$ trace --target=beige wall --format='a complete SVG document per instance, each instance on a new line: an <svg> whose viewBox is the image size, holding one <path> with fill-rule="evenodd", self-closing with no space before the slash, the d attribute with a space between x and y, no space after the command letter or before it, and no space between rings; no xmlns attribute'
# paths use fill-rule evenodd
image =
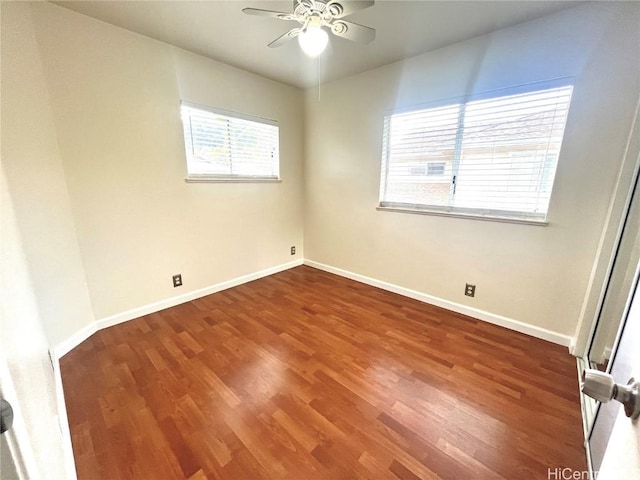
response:
<svg viewBox="0 0 640 480"><path fill-rule="evenodd" d="M37 35L48 83L60 149L95 316L98 320L175 296L302 258L302 187L303 95L301 91L187 52L49 4L33 6ZM280 127L281 183L223 184L186 184L185 154L179 112L180 99L278 120ZM181 272L185 286L174 290L170 276ZM297 256L290 256L289 248L297 245Z"/></svg>
<svg viewBox="0 0 640 480"><path fill-rule="evenodd" d="M64 177L41 63L39 57L29 8L22 4L2 2L0 6L1 28L1 152L0 179L0 397L9 401L15 410L13 428L2 436L3 446L8 446L21 478L75 478L75 472L64 404L61 399L49 356L50 347L91 323L93 317ZM4 470L8 459L2 458L0 477L10 479L10 472Z"/></svg>
<svg viewBox="0 0 640 480"><path fill-rule="evenodd" d="M590 4L322 86L321 102L314 89L305 92L195 55L47 3L15 6L31 13L36 38L29 51L33 61L14 61L15 75L3 73L3 117L12 119L11 126L3 130L3 160L33 273L50 343L55 344L97 320L297 259L306 258L567 335L574 334L638 91L637 5ZM549 214L550 226L542 227L377 211L383 114L394 108L564 76L575 77L574 99ZM246 184L187 184L178 106L181 99L275 119L280 122L282 183ZM465 281L478 285L475 300L462 296ZM185 286L174 290L170 278L182 272ZM36 78L42 95L34 97L29 90ZM291 244L299 247L296 257L288 255ZM43 120L32 126L33 115ZM33 134L44 140L32 143Z"/></svg>
<svg viewBox="0 0 640 480"><path fill-rule="evenodd" d="M566 335L574 334L605 216L620 164L640 86L637 42L638 4L598 4L576 8L322 86L320 103L315 88L306 91L305 214L305 258L326 264ZM574 77L574 94L548 217L550 225L543 227L434 216L377 211L384 113L391 109L564 76ZM463 295L465 281L478 285L474 300Z"/></svg>
<svg viewBox="0 0 640 480"><path fill-rule="evenodd" d="M53 119L46 82L35 36L35 28L28 5L2 2L1 99L1 149L2 167L6 177L8 194L12 200L40 316L43 322L49 345L53 346L89 324L94 320L66 182Z"/></svg>

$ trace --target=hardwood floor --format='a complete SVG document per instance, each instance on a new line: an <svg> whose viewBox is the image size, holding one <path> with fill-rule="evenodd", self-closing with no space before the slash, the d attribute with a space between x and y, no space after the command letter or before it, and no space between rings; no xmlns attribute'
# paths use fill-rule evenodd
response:
<svg viewBox="0 0 640 480"><path fill-rule="evenodd" d="M575 361L568 349L304 266L299 267L97 332L61 359L63 382L79 479L172 479L343 478L548 479L548 468L586 470Z"/></svg>

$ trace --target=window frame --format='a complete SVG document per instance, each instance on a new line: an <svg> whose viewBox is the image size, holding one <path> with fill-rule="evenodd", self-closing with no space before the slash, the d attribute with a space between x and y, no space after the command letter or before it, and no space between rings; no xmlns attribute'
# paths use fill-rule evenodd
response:
<svg viewBox="0 0 640 480"><path fill-rule="evenodd" d="M180 102L180 114L183 136L182 134L185 156L185 164L187 168L187 174L185 178L185 183L281 183L280 166L280 126L277 120L270 119L249 114L242 113L182 100ZM264 175L249 175L208 173L202 174L189 172L189 157L187 139L187 135L182 111L183 107L194 109L233 119L243 120L265 125L273 126L277 128L277 175L272 176ZM191 140L193 143L193 135L191 135ZM234 161L232 157L230 161Z"/></svg>
<svg viewBox="0 0 640 480"><path fill-rule="evenodd" d="M388 126L391 116L431 109L459 106L464 109L468 103L483 100L488 100L516 95L534 93L540 91L570 87L567 117L563 129L560 152L565 141L565 135L569 117L569 112L574 93L574 86L573 77L564 77L542 82L535 82L511 87L492 90L460 97L454 97L432 102L402 107L388 110L384 113L382 151L382 158L379 181L379 200L376 210L403 213L452 217L541 226L549 225L548 216L555 189L555 180L557 171L560 164L560 154L556 163L547 212L538 214L520 211L513 211L483 208L468 208L451 205L438 205L405 203L385 201L384 197L389 165L388 158ZM456 150L460 147L461 139L461 133L464 128L464 123L459 123L456 138ZM460 158L455 157L453 163L459 162Z"/></svg>

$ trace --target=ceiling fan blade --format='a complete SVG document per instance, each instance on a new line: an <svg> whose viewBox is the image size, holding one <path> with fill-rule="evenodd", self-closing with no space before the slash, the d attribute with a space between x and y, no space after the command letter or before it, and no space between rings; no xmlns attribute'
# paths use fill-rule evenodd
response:
<svg viewBox="0 0 640 480"><path fill-rule="evenodd" d="M288 41L297 36L301 33L301 28L295 28L280 36L268 44L268 47L274 48L279 47Z"/></svg>
<svg viewBox="0 0 640 480"><path fill-rule="evenodd" d="M327 9L332 13L334 18L343 18L357 11L373 6L375 2L374 0L332 0L327 3Z"/></svg>
<svg viewBox="0 0 640 480"><path fill-rule="evenodd" d="M340 19L331 24L331 31L337 36L350 40L362 43L371 43L375 38L376 33L375 29Z"/></svg>
<svg viewBox="0 0 640 480"><path fill-rule="evenodd" d="M284 12L275 11L259 9L251 8L244 8L242 11L246 14L250 15L263 16L270 17L283 20L296 20L296 16L292 14Z"/></svg>

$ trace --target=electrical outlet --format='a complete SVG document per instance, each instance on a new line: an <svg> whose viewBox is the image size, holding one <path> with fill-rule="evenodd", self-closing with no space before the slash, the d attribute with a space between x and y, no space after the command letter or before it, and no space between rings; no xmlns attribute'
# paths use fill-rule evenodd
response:
<svg viewBox="0 0 640 480"><path fill-rule="evenodd" d="M178 275L173 275L172 280L173 278L173 284L174 288L177 287L182 286L182 278L181 274L176 274Z"/></svg>
<svg viewBox="0 0 640 480"><path fill-rule="evenodd" d="M291 246L291 255L295 255L296 253L296 248L295 246Z"/></svg>
<svg viewBox="0 0 640 480"><path fill-rule="evenodd" d="M468 296L473 297L475 296L475 292L476 286L467 283L465 287L465 295Z"/></svg>

